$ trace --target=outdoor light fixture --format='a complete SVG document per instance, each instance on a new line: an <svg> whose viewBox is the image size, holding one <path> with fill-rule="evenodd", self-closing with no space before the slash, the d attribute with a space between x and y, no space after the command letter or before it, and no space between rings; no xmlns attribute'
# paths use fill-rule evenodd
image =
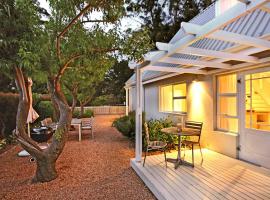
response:
<svg viewBox="0 0 270 200"><path fill-rule="evenodd" d="M195 75L194 79L193 79L192 83L194 83L198 82L199 78L198 80L198 75Z"/></svg>

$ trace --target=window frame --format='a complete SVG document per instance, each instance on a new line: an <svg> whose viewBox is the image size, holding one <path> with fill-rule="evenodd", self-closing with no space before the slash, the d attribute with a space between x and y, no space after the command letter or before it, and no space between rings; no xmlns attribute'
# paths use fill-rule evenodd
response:
<svg viewBox="0 0 270 200"><path fill-rule="evenodd" d="M166 113L183 114L187 114L187 91L188 93L187 88L187 82L176 82L178 83L173 83L161 85L159 87L159 112ZM166 87L167 86L171 86L172 92L172 111L167 111L161 110L162 105L161 98L162 100L161 95L162 95L161 92L162 87ZM176 99L182 99L186 100L186 110L185 112L179 111L174 111L174 100L178 100ZM181 84L185 84L186 92L186 96L180 96L174 97L174 87L175 85L179 85Z"/></svg>
<svg viewBox="0 0 270 200"><path fill-rule="evenodd" d="M239 99L239 95L238 81L238 74L236 73L229 73L227 74L221 74L216 76L216 81L215 79L216 85L216 103L215 107L216 111L215 116L216 120L215 121L215 130L225 132L232 133L238 135L240 127L239 126L239 102L238 104ZM231 75L235 74L236 78L236 92L234 93L219 93L219 77L224 76ZM236 101L236 114L235 116L226 114L221 114L220 111L220 101L221 97L235 97ZM220 128L220 124L219 119L221 117L231 119L238 119L237 126L238 124L238 130L237 132L231 131L227 129Z"/></svg>

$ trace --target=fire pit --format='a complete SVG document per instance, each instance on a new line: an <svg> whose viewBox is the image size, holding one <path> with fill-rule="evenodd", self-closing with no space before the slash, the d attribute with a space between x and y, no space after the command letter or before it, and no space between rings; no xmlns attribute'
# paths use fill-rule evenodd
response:
<svg viewBox="0 0 270 200"><path fill-rule="evenodd" d="M33 131L31 133L31 138L35 141L39 143L47 142L52 136L53 134L53 130L51 128L43 126L44 127L34 128L33 127Z"/></svg>

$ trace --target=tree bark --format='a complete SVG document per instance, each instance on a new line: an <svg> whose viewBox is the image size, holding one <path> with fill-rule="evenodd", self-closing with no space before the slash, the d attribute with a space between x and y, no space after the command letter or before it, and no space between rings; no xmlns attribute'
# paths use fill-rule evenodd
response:
<svg viewBox="0 0 270 200"><path fill-rule="evenodd" d="M80 104L80 117L83 118L84 110L84 104Z"/></svg>

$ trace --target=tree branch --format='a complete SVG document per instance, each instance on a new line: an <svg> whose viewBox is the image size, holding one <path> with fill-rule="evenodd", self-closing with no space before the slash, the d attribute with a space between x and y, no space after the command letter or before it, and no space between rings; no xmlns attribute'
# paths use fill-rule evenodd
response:
<svg viewBox="0 0 270 200"><path fill-rule="evenodd" d="M82 20L81 23L111 23L114 21L110 20Z"/></svg>

